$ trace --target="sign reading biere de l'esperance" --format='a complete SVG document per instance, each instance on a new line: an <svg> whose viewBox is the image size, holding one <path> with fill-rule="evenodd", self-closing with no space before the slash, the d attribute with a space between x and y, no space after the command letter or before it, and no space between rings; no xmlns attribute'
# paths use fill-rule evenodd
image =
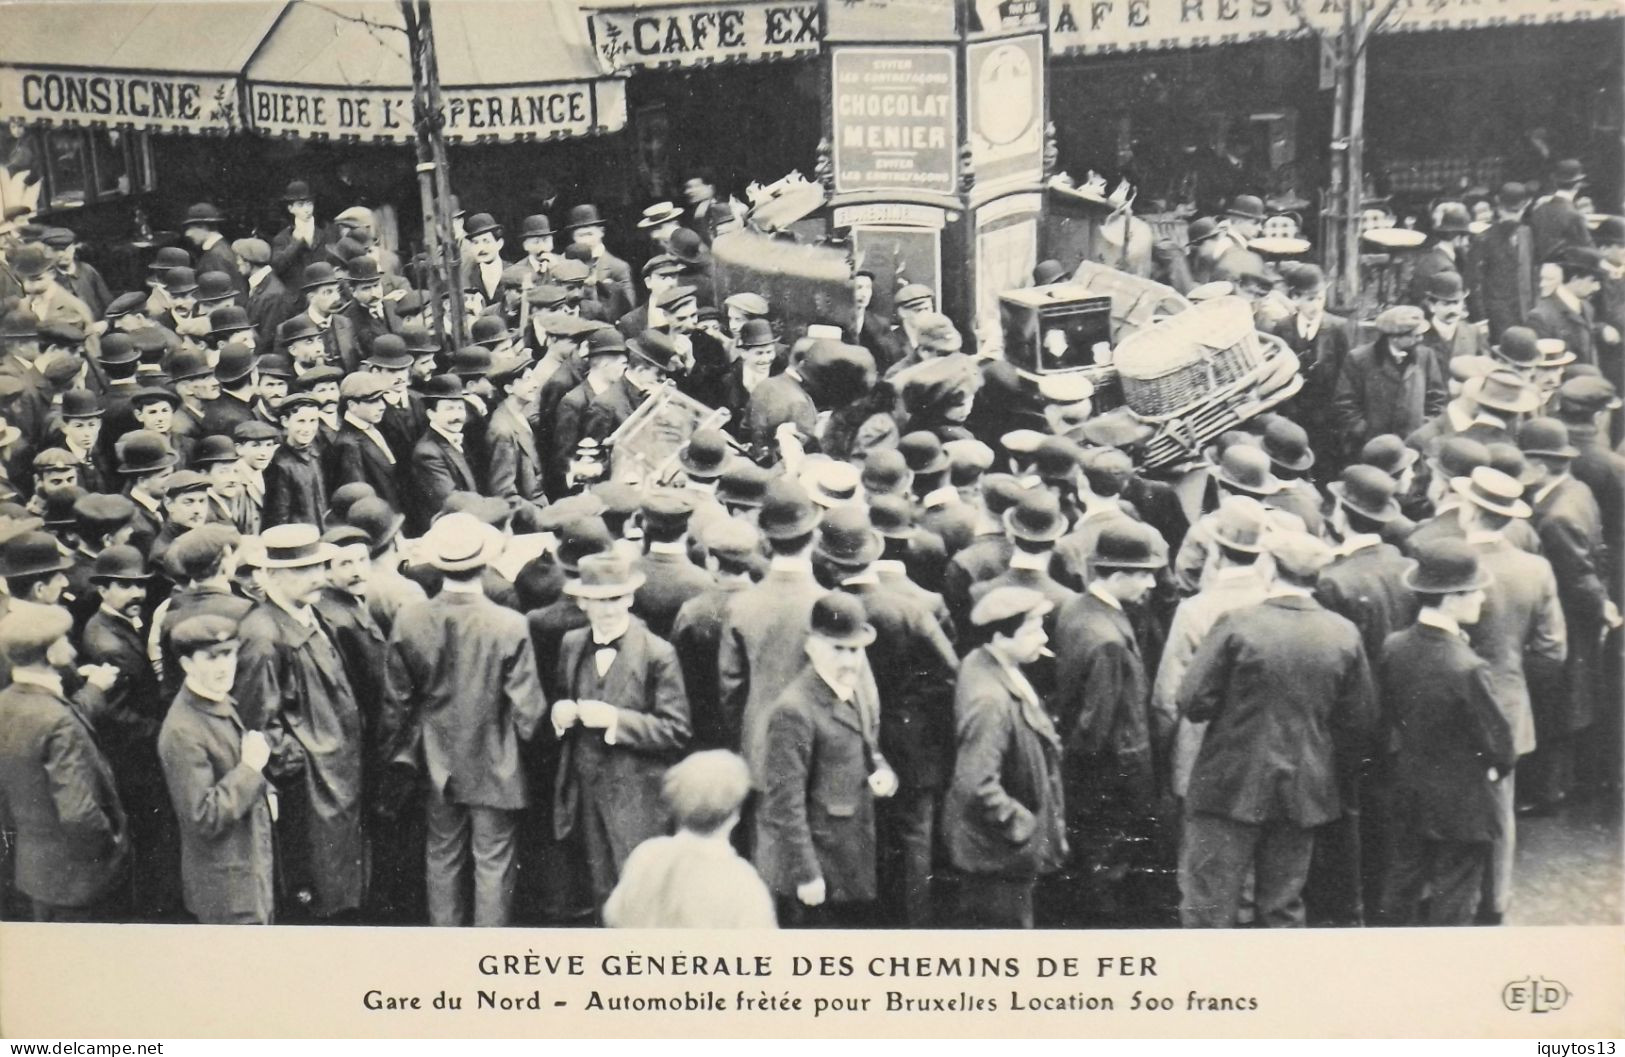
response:
<svg viewBox="0 0 1625 1057"><path fill-rule="evenodd" d="M626 119L624 84L620 81L541 84L497 88L445 88L442 95L446 121L444 132L451 141L491 137L499 141L583 136L595 131L613 131L624 127ZM412 138L412 93L406 89L346 89L252 83L247 88L247 124L259 131L271 134L397 140Z"/></svg>

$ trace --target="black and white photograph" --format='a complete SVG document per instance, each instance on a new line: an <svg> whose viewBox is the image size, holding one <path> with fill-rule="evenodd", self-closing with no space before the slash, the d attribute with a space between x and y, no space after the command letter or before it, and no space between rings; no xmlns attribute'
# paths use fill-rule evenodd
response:
<svg viewBox="0 0 1625 1057"><path fill-rule="evenodd" d="M578 939L599 930L1141 933L1157 930L1474 930L1515 943L1520 929L1624 925L1625 618L1625 7L1612 0L111 0L0 2L0 922L155 926L229 950L249 924L348 935L481 926Z"/></svg>

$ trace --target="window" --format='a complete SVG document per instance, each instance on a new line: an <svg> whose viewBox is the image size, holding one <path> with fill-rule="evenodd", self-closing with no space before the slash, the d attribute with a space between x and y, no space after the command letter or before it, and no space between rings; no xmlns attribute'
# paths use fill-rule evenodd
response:
<svg viewBox="0 0 1625 1057"><path fill-rule="evenodd" d="M41 185L38 200L40 210L67 209L153 190L155 182L148 134L121 130L44 129L0 125L0 162L11 174L14 181L21 177Z"/></svg>
<svg viewBox="0 0 1625 1057"><path fill-rule="evenodd" d="M129 153L127 146L128 134L120 131L98 130L90 133L95 174L95 188L98 197L113 195L128 195L132 189L130 174Z"/></svg>
<svg viewBox="0 0 1625 1057"><path fill-rule="evenodd" d="M88 200L89 180L86 137L82 131L70 129L52 129L46 133L49 199L50 207L58 209L83 205Z"/></svg>

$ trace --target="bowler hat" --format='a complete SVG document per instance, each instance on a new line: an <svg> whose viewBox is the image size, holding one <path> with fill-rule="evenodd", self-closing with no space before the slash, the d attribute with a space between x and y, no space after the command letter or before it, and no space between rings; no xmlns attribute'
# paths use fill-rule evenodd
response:
<svg viewBox="0 0 1625 1057"><path fill-rule="evenodd" d="M269 265L271 250L269 243L262 239L250 237L235 240L230 244L234 254L242 260L256 266Z"/></svg>
<svg viewBox="0 0 1625 1057"><path fill-rule="evenodd" d="M95 559L90 577L91 582L114 580L136 582L150 581L151 575L146 569L143 556L137 548L127 545L118 545L103 550Z"/></svg>
<svg viewBox="0 0 1625 1057"><path fill-rule="evenodd" d="M860 481L867 495L876 498L905 492L912 475L902 454L896 448L876 448L869 451L865 457Z"/></svg>
<svg viewBox="0 0 1625 1057"><path fill-rule="evenodd" d="M850 567L864 567L876 560L883 550L883 539L871 524L869 511L859 504L847 504L828 511L821 522L815 552L818 557L833 564Z"/></svg>
<svg viewBox="0 0 1625 1057"><path fill-rule="evenodd" d="M586 354L589 359L599 356L626 356L629 352L627 340L615 328L599 327L589 334L586 343Z"/></svg>
<svg viewBox="0 0 1625 1057"><path fill-rule="evenodd" d="M349 481L334 489L328 498L328 523L339 522L347 522L349 512L357 502L369 498L376 498L377 494L372 485L362 481ZM327 538L324 533L324 539L328 542L336 542ZM452 493L454 496L467 493ZM451 502L448 497L447 506Z"/></svg>
<svg viewBox="0 0 1625 1057"><path fill-rule="evenodd" d="M605 226L605 221L600 217L597 207L591 204L573 206L567 213L566 222L560 230L572 231L578 228L593 226L601 227Z"/></svg>
<svg viewBox="0 0 1625 1057"><path fill-rule="evenodd" d="M556 262L552 270L553 279L565 287L572 300L577 299L582 292L580 288L591 274L591 268L588 263L570 256L571 251L585 253L585 248L572 246L565 258Z"/></svg>
<svg viewBox="0 0 1625 1057"><path fill-rule="evenodd" d="M1435 273L1428 277L1425 292L1426 298L1437 301L1461 301L1465 299L1466 293L1461 275L1453 270L1443 270Z"/></svg>
<svg viewBox="0 0 1625 1057"><path fill-rule="evenodd" d="M1121 523L1110 523L1100 532L1090 561L1096 571L1134 570L1154 570L1163 568L1167 562L1156 555L1156 531L1138 521L1126 520Z"/></svg>
<svg viewBox="0 0 1625 1057"><path fill-rule="evenodd" d="M912 539L915 534L915 514L912 504L902 494L874 495L869 501L869 523L883 539Z"/></svg>
<svg viewBox="0 0 1625 1057"><path fill-rule="evenodd" d="M367 365L392 370L400 370L410 367L413 359L402 337L394 334L383 334L375 338L368 356L362 362Z"/></svg>
<svg viewBox="0 0 1625 1057"><path fill-rule="evenodd" d="M1473 548L1463 540L1444 538L1417 543L1414 552L1418 563L1406 572L1403 582L1410 590L1427 594L1446 594L1478 590L1488 585L1490 578L1481 568L1477 554Z"/></svg>
<svg viewBox="0 0 1625 1057"><path fill-rule="evenodd" d="M1443 438L1429 454L1430 463L1446 478L1468 476L1476 467L1489 465L1490 453L1485 445L1468 437L1451 436Z"/></svg>
<svg viewBox="0 0 1625 1057"><path fill-rule="evenodd" d="M37 339L39 334L38 322L35 316L25 308L16 308L4 314L4 319L0 321L0 338L28 340Z"/></svg>
<svg viewBox="0 0 1625 1057"><path fill-rule="evenodd" d="M1358 462L1375 467L1397 480L1404 471L1415 463L1421 454L1418 450L1407 445L1395 434L1380 434L1369 439L1361 450Z"/></svg>
<svg viewBox="0 0 1625 1057"><path fill-rule="evenodd" d="M716 494L718 501L729 507L760 508L763 504L771 474L747 459L738 459L733 461L720 478Z"/></svg>
<svg viewBox="0 0 1625 1057"><path fill-rule="evenodd" d="M1517 182L1507 182L1500 187L1496 194L1497 206L1508 209L1516 209L1526 205L1529 199L1529 191L1525 185Z"/></svg>
<svg viewBox="0 0 1625 1057"><path fill-rule="evenodd" d="M1600 221L1593 231L1593 240L1596 245L1601 246L1613 245L1625 243L1625 217L1615 216L1607 216Z"/></svg>
<svg viewBox="0 0 1625 1057"><path fill-rule="evenodd" d="M1527 420L1518 431L1518 446L1524 455L1563 459L1572 459L1580 454L1579 450L1570 444L1567 427L1561 420L1549 417L1538 417Z"/></svg>
<svg viewBox="0 0 1625 1057"><path fill-rule="evenodd" d="M1266 213L1263 202L1258 196L1247 194L1240 194L1232 198L1226 209L1226 214L1230 216L1261 221L1265 219Z"/></svg>
<svg viewBox="0 0 1625 1057"><path fill-rule="evenodd" d="M1220 233L1220 227L1218 221L1212 217L1199 217L1187 226L1187 244L1193 246L1216 236Z"/></svg>
<svg viewBox="0 0 1625 1057"><path fill-rule="evenodd" d="M758 518L758 527L767 539L791 539L809 534L820 521L820 512L804 488L795 481L780 477L772 480L765 489Z"/></svg>
<svg viewBox="0 0 1625 1057"><path fill-rule="evenodd" d="M162 435L146 430L135 430L125 433L115 444L119 472L128 475L148 474L174 466L178 460L167 439Z"/></svg>
<svg viewBox="0 0 1625 1057"><path fill-rule="evenodd" d="M1328 484L1327 489L1344 507L1372 521L1385 523L1399 517L1400 511L1394 496L1398 486L1393 478L1375 466L1355 464L1345 468L1339 480Z"/></svg>
<svg viewBox="0 0 1625 1057"><path fill-rule="evenodd" d="M1447 202L1439 205L1438 216L1434 224L1434 233L1442 235L1454 235L1465 234L1470 231L1471 218L1465 205L1457 202Z"/></svg>
<svg viewBox="0 0 1625 1057"><path fill-rule="evenodd" d="M677 347L670 336L657 330L647 329L626 344L629 352L633 358L666 373L673 373L678 359ZM593 354L589 344L589 355Z"/></svg>
<svg viewBox="0 0 1625 1057"><path fill-rule="evenodd" d="M637 223L637 227L641 229L651 229L682 219L682 211L669 201L661 201L646 207Z"/></svg>
<svg viewBox="0 0 1625 1057"><path fill-rule="evenodd" d="M140 359L140 353L130 335L122 333L111 333L102 336L99 361L105 366L110 365L114 366L135 363Z"/></svg>
<svg viewBox="0 0 1625 1057"><path fill-rule="evenodd" d="M912 283L906 285L899 289L894 297L894 304L898 307L908 307L931 303L935 301L935 295L931 288L923 284Z"/></svg>
<svg viewBox="0 0 1625 1057"><path fill-rule="evenodd" d="M584 555L578 562L577 579L567 582L563 589L564 593L577 598L600 599L622 597L633 594L646 581L644 574L634 569L631 562L623 555L611 552Z"/></svg>
<svg viewBox="0 0 1625 1057"><path fill-rule="evenodd" d="M207 354L192 347L183 347L173 352L167 359L166 370L171 379L176 383L196 378L213 376L213 369L208 365Z"/></svg>
<svg viewBox="0 0 1625 1057"><path fill-rule="evenodd" d="M597 514L580 514L565 520L556 530L557 536L556 558L559 564L565 571L573 574L579 571L579 562L586 556L608 552L613 548L614 541L603 518Z"/></svg>
<svg viewBox="0 0 1625 1057"><path fill-rule="evenodd" d="M209 313L210 337L215 338L225 334L255 329L254 323L249 319L246 310L234 304L217 307Z"/></svg>
<svg viewBox="0 0 1625 1057"><path fill-rule="evenodd" d="M700 542L706 551L715 556L728 559L736 563L750 562L760 554L761 541L759 532L750 522L738 517L712 517L700 530Z"/></svg>
<svg viewBox="0 0 1625 1057"><path fill-rule="evenodd" d="M908 469L915 474L930 474L945 471L950 467L950 461L939 438L933 433L921 430L904 435L898 442L898 448Z"/></svg>
<svg viewBox="0 0 1625 1057"><path fill-rule="evenodd" d="M375 554L396 537L404 521L404 515L397 513L386 500L374 497L360 499L351 505L345 515L345 522L368 533L371 548Z"/></svg>
<svg viewBox="0 0 1625 1057"><path fill-rule="evenodd" d="M301 289L308 290L321 286L338 284L344 277L332 263L318 261L305 266L301 276Z"/></svg>
<svg viewBox="0 0 1625 1057"><path fill-rule="evenodd" d="M462 380L454 374L443 374L429 377L419 392L423 400L436 402L462 400L464 396Z"/></svg>
<svg viewBox="0 0 1625 1057"><path fill-rule="evenodd" d="M80 387L66 392L61 396L60 414L63 419L92 418L101 418L105 411L100 397L92 391Z"/></svg>
<svg viewBox="0 0 1625 1057"><path fill-rule="evenodd" d="M1522 414L1534 410L1541 403L1541 396L1524 378L1513 371L1500 369L1483 376L1468 380L1463 387L1463 395L1473 403L1509 414Z"/></svg>
<svg viewBox="0 0 1625 1057"><path fill-rule="evenodd" d="M1309 444L1307 432L1300 425L1288 418L1277 415L1272 418L1264 429L1261 446L1271 462L1278 466L1291 471L1304 471L1315 463L1315 455Z"/></svg>
<svg viewBox="0 0 1625 1057"><path fill-rule="evenodd" d="M970 613L970 621L973 626L981 627L1005 621L1018 616L1026 618L1046 616L1053 608L1053 604L1040 592L1027 587L1011 586L995 587L977 600Z"/></svg>
<svg viewBox="0 0 1625 1057"><path fill-rule="evenodd" d="M293 180L288 183L281 198L285 202L314 200L310 187L307 182L300 180Z"/></svg>
<svg viewBox="0 0 1625 1057"><path fill-rule="evenodd" d="M720 477L729 460L730 452L726 437L721 431L713 429L701 429L691 435L687 444L680 450L679 461L683 469L689 476L699 479L712 479Z"/></svg>
<svg viewBox="0 0 1625 1057"><path fill-rule="evenodd" d="M166 292L172 296L179 296L196 292L200 288L194 270L190 267L175 267L165 271L162 282Z"/></svg>
<svg viewBox="0 0 1625 1057"><path fill-rule="evenodd" d="M686 264L695 265L704 263L706 252L705 243L699 234L686 227L677 227L666 241L669 254Z"/></svg>
<svg viewBox="0 0 1625 1057"><path fill-rule="evenodd" d="M239 456L235 443L231 437L221 434L212 434L199 439L192 456L193 465L202 466L217 463L236 462Z"/></svg>
<svg viewBox="0 0 1625 1057"><path fill-rule="evenodd" d="M52 270L56 264L56 255L42 245L26 244L14 249L9 262L12 271L18 276L25 279L36 278Z"/></svg>
<svg viewBox="0 0 1625 1057"><path fill-rule="evenodd" d="M274 353L260 357L257 362L258 373L263 377L270 377L291 381L294 376L294 372L291 360L288 356L278 353Z"/></svg>
<svg viewBox="0 0 1625 1057"><path fill-rule="evenodd" d="M482 233L491 232L501 233L501 228L490 213L477 213L468 217L464 229L465 238L471 239Z"/></svg>
<svg viewBox="0 0 1625 1057"><path fill-rule="evenodd" d="M179 397L173 390L159 386L144 386L134 391L130 397L130 406L137 411L144 406L156 402L166 403L172 408L178 408L182 402Z"/></svg>
<svg viewBox="0 0 1625 1057"><path fill-rule="evenodd" d="M267 569L298 568L325 563L331 559L334 548L320 541L320 532L315 525L304 523L286 523L266 529L258 536L266 551L262 566Z"/></svg>
<svg viewBox="0 0 1625 1057"><path fill-rule="evenodd" d="M1604 277L1606 270L1606 260L1600 251L1591 246L1571 246L1563 247L1556 256L1556 262L1567 272L1574 272L1600 279Z"/></svg>
<svg viewBox="0 0 1625 1057"><path fill-rule="evenodd" d="M0 577L9 578L29 577L69 570L73 565L73 561L63 553L61 546L55 537L42 531L31 531L14 538L0 546Z"/></svg>
<svg viewBox="0 0 1625 1057"><path fill-rule="evenodd" d="M653 305L667 312L675 312L684 302L697 302L697 288L690 286L683 286L679 285L668 288L659 292L652 301Z"/></svg>
<svg viewBox="0 0 1625 1057"><path fill-rule="evenodd" d="M1211 470L1217 482L1232 491L1258 496L1274 495L1286 486L1271 473L1269 457L1263 450L1250 444L1236 443L1229 446Z"/></svg>
<svg viewBox="0 0 1625 1057"><path fill-rule="evenodd" d="M1453 478L1450 485L1462 499L1496 513L1513 518L1529 518L1533 511L1523 499L1524 486L1515 476L1489 466L1479 466L1472 469L1469 475Z"/></svg>
<svg viewBox="0 0 1625 1057"><path fill-rule="evenodd" d="M548 216L536 214L525 217L522 221L519 234L522 240L527 238L552 236L553 232Z"/></svg>
<svg viewBox="0 0 1625 1057"><path fill-rule="evenodd" d="M224 223L225 219L220 210L212 204L204 202L193 204L187 208L182 225L183 228L197 224L214 225Z"/></svg>
<svg viewBox="0 0 1625 1057"><path fill-rule="evenodd" d="M214 369L215 376L223 385L229 385L248 377L253 373L258 358L257 353L250 349L240 346L232 346L222 350Z"/></svg>
<svg viewBox="0 0 1625 1057"><path fill-rule="evenodd" d="M1018 501L1003 513L1003 524L1013 539L1036 543L1049 543L1059 539L1067 530L1067 523L1054 494L1047 489L1034 488L1026 491Z"/></svg>
<svg viewBox="0 0 1625 1057"><path fill-rule="evenodd" d="M1552 171L1552 180L1556 186L1565 188L1574 186L1585 182L1588 178L1580 161L1576 159L1564 159L1557 162Z"/></svg>
<svg viewBox="0 0 1625 1057"><path fill-rule="evenodd" d="M876 639L876 629L869 623L862 603L851 595L831 591L816 600L812 609L810 630L813 634L842 646L864 648Z"/></svg>
<svg viewBox="0 0 1625 1057"><path fill-rule="evenodd" d="M240 555L244 540L230 524L210 522L180 534L163 555L163 562L175 579L188 582L212 575L218 569L221 558L229 548L238 547Z"/></svg>
<svg viewBox="0 0 1625 1057"><path fill-rule="evenodd" d="M757 348L774 345L776 340L770 322L764 318L752 318L746 320L740 329L736 343L741 348Z"/></svg>

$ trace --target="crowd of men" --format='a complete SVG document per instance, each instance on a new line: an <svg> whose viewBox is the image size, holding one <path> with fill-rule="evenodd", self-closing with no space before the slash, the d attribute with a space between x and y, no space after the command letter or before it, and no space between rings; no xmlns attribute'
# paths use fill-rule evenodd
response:
<svg viewBox="0 0 1625 1057"><path fill-rule="evenodd" d="M872 310L874 275L852 276L853 316L795 327L757 292L718 298L708 242L741 220L704 175L690 182L690 206L650 205L636 226L650 241L615 253L593 204L503 227L489 214L458 215L469 346L449 349L361 207L322 223L304 182L287 185L287 224L272 237L228 239L221 211L199 202L178 223L186 242L156 251L144 290L113 291L78 253L75 233L17 213L0 227L0 578L0 797L6 916L41 920L750 926L969 926L1497 924L1514 901L1517 817L1620 791L1619 573L1625 460L1609 437L1619 422L1625 219L1589 225L1569 202L1584 173L1564 162L1549 197L1503 188L1496 221L1474 235L1460 203L1444 203L1413 276L1416 297L1359 326L1326 310L1326 277L1312 263L1276 270L1251 249L1264 209L1251 195L1195 225L1174 269L1194 298L1240 292L1300 360L1303 390L1170 473L1146 472L1139 459L1156 428L1072 380L1034 382L996 356L974 355L926 286L903 285L891 320ZM623 423L666 386L730 415L686 439L668 480L628 482L609 474ZM1548 260L1559 282L1535 299Z"/></svg>

